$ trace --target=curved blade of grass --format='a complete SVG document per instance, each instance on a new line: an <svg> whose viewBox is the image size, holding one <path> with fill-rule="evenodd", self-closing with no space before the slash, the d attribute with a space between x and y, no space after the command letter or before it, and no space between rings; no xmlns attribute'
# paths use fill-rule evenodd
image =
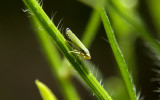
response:
<svg viewBox="0 0 160 100"><path fill-rule="evenodd" d="M29 8L39 21L43 27L52 37L57 45L59 49L71 64L85 82L96 96L97 96L98 99L103 100L112 100L112 99L109 95L101 85L91 73L86 66L78 56L77 58L77 55L73 53L69 53L72 49L71 47L59 31L56 27L52 22L50 19L45 13L36 0L23 0L27 7Z"/></svg>
<svg viewBox="0 0 160 100"><path fill-rule="evenodd" d="M85 46L88 47L92 44L90 43L94 40L94 36L95 37L100 25L101 20L100 19L99 13L95 10L93 8L89 21L88 22L85 30L82 37L82 44L83 42Z"/></svg>
<svg viewBox="0 0 160 100"><path fill-rule="evenodd" d="M43 99L44 100L57 100L56 96L55 96L47 86L38 80L35 81L35 82Z"/></svg>
<svg viewBox="0 0 160 100"><path fill-rule="evenodd" d="M135 40L137 39L137 35L132 33L136 31L130 26L130 24L120 17L118 13L117 15L117 13L113 11L109 11L110 20L112 20L112 27L114 28L116 37L117 37L118 42L123 54L124 54L124 57L129 67L129 71L133 72L131 73L133 78L136 85L138 85L138 77L136 62L135 46ZM121 24L121 28L120 26Z"/></svg>
<svg viewBox="0 0 160 100"><path fill-rule="evenodd" d="M96 8L97 8L97 9L100 14L102 21L103 22L106 33L107 36L109 41L115 57L118 64L123 78L125 82L125 84L126 86L131 100L136 100L136 95L134 85L132 81L132 79L129 72L125 61L122 53L117 43L114 33L110 24L110 22L103 6L101 3L99 3Z"/></svg>
<svg viewBox="0 0 160 100"><path fill-rule="evenodd" d="M68 74L66 70L64 73L64 67L62 67L62 59L60 57L59 53L56 49L56 48L53 43L53 41L49 36L46 31L42 28L40 23L39 23L35 17L36 16L32 16L31 18L30 16L32 23L33 21L34 27L36 30L36 35L38 38L40 44L45 54L46 58L49 63L53 74L57 79L61 88L61 92L62 92L65 99L66 100L80 100L80 98L77 93L75 89L73 84L70 81L68 77Z"/></svg>

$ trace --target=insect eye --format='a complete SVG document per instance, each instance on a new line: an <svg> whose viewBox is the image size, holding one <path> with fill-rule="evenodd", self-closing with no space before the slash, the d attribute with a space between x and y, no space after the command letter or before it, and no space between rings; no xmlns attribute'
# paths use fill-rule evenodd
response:
<svg viewBox="0 0 160 100"><path fill-rule="evenodd" d="M71 29L67 28L66 27L66 32Z"/></svg>

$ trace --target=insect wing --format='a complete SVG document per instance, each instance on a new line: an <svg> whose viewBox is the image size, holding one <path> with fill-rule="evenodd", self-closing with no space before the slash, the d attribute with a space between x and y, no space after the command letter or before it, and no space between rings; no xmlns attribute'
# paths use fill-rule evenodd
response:
<svg viewBox="0 0 160 100"><path fill-rule="evenodd" d="M90 54L88 50L83 44L76 36L68 27L66 30L67 37L68 36L69 37L73 44L75 44L79 49L79 51L84 55L82 56L86 59L90 59L90 57L91 59ZM82 51L83 51L84 52L82 52Z"/></svg>

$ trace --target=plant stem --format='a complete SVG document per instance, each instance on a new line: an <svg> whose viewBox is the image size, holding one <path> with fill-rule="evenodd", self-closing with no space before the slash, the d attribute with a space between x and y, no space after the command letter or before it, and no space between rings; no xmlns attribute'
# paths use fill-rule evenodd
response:
<svg viewBox="0 0 160 100"><path fill-rule="evenodd" d="M94 40L94 36L95 37L100 25L101 20L100 19L99 13L95 10L93 8L89 21L88 22L85 30L82 37L82 41L85 46L88 47L92 44L90 43Z"/></svg>
<svg viewBox="0 0 160 100"><path fill-rule="evenodd" d="M119 15L129 23L133 26L132 27L136 29L138 34L143 40L147 41L150 45L150 46L159 57L160 55L160 43L159 45L158 41L155 40L151 34L147 29L145 25L142 21L142 20L138 15L134 17L129 15L123 11L120 10L113 5L109 5L111 4L107 5L106 5L108 9L110 12L113 11L117 12Z"/></svg>
<svg viewBox="0 0 160 100"><path fill-rule="evenodd" d="M46 58L49 63L53 74L57 79L59 83L61 88L61 92L62 92L65 99L68 100L80 100L80 98L77 93L73 85L70 81L68 77L67 76L67 72L65 73L63 72L62 74L63 69L61 68L65 68L61 66L62 64L62 59L61 59L59 54L54 45L53 46L53 41L48 35L46 31L42 28L40 23L39 23L35 17L35 16L30 17L32 18L31 22L33 22L34 26L34 27L36 30L36 35L38 38L39 42L41 45L41 46L45 53ZM68 89L69 88L71 89Z"/></svg>
<svg viewBox="0 0 160 100"><path fill-rule="evenodd" d="M97 9L100 14L101 18L103 22L107 37L108 37L109 41L115 57L118 64L123 78L125 82L125 84L127 88L131 100L136 100L136 96L134 85L132 82L132 79L129 72L127 68L127 66L124 59L123 55L118 45L113 31L108 18L106 13L104 9L102 4L99 4L97 7Z"/></svg>
<svg viewBox="0 0 160 100"><path fill-rule="evenodd" d="M109 10L108 12L110 17L112 21L112 27L114 28L115 36L117 37L118 43L121 49L127 64L128 64L129 68L129 71L132 71L132 77L137 87L138 85L138 81L136 61L135 46L135 41L137 37L137 35L132 33L135 31L126 21L124 21L120 15L113 10ZM122 6L120 6L120 3L116 1L114 1L118 4L119 4L120 8L124 7ZM121 27L118 26L121 25ZM106 7L108 7L107 5ZM127 11L126 12L127 14Z"/></svg>
<svg viewBox="0 0 160 100"><path fill-rule="evenodd" d="M68 43L63 36L52 22L48 16L45 13L36 0L23 0L26 5L36 17L39 21L43 27L51 36L53 38L59 49L62 53L68 60L81 77L89 87L92 91L97 97L98 99L103 100L112 100L112 99L109 95L101 85L92 74L88 69L86 66L78 56L77 58L77 55L73 53L69 53L72 49L70 45Z"/></svg>

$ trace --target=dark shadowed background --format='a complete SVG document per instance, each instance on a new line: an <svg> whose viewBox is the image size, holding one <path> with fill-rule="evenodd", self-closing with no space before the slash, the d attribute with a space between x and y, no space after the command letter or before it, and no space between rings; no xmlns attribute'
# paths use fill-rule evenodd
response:
<svg viewBox="0 0 160 100"><path fill-rule="evenodd" d="M53 92L58 98L59 100L63 99L60 91L59 86L55 79L52 75L48 64L38 43L33 29L29 21L30 16L21 10L26 8L21 0L9 0L11 1L4 0L0 1L0 100L42 100L34 82L36 78L43 82L49 87L50 87ZM44 0L43 4L43 8L50 17L53 13L57 12L54 19L56 26L63 17L65 19L62 21L64 28L69 27L72 31L76 33L78 37L81 37L90 14L92 9L85 5L75 0ZM145 100L156 100L157 94L152 92L157 88L157 83L149 81L157 75L151 70L155 66L148 53L150 53L149 50L140 39L137 39L135 43L136 49L136 58L138 73L139 86L137 86L138 89L142 94L145 98ZM91 46L90 50L92 57L91 61L96 65L103 74L105 78L116 75L116 65L117 65L110 47L109 43L103 40L103 38L107 39L102 24L97 35ZM80 95L83 100L87 100L93 98L90 90L86 90L76 79L72 79ZM152 28L152 21L147 21L151 17L147 11L147 7L145 3L142 3L142 0L140 0L140 6L139 11L142 15L148 26L150 26L152 31L154 31L154 28Z"/></svg>

